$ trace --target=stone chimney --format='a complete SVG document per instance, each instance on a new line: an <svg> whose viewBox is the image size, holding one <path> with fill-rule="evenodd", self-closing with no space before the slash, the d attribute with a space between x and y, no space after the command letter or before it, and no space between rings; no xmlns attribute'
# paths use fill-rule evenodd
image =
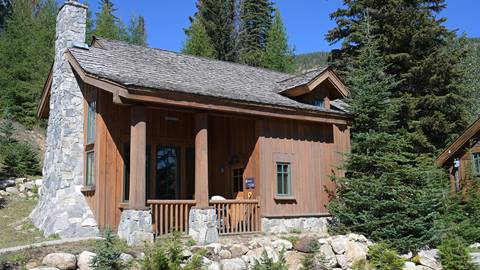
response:
<svg viewBox="0 0 480 270"><path fill-rule="evenodd" d="M38 204L30 215L35 225L43 231L45 235L58 234L61 238L92 236L98 234L98 226L81 190L83 182L84 159L83 154L84 139L83 130L83 97L78 83L66 58L66 50L75 42L85 43L86 29L86 21L87 7L77 1L69 0L63 4L57 16L56 25L55 55L53 69L53 77L50 96L50 108L47 131L46 150L43 171L43 183Z"/></svg>

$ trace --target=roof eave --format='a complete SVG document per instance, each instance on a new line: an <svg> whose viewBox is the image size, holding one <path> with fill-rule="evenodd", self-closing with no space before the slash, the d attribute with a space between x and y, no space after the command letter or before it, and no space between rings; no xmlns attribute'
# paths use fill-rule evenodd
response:
<svg viewBox="0 0 480 270"><path fill-rule="evenodd" d="M39 103L37 107L36 117L40 118L47 118L49 114L49 107L50 93L53 77L53 64L52 64L49 71L47 79L42 90L42 91Z"/></svg>

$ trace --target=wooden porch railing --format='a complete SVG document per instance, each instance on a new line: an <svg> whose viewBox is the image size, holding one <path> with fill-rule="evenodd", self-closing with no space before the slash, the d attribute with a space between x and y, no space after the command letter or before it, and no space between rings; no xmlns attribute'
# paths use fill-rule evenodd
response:
<svg viewBox="0 0 480 270"><path fill-rule="evenodd" d="M256 232L260 232L260 221L259 204L258 200L245 200L210 200L209 204L215 208L217 214L219 229L218 227L219 234L232 234Z"/></svg>
<svg viewBox="0 0 480 270"><path fill-rule="evenodd" d="M160 235L167 234L175 230L184 233L188 233L188 226L189 212L192 207L195 206L196 202L195 200L148 200L147 203L151 208L153 228L155 235Z"/></svg>

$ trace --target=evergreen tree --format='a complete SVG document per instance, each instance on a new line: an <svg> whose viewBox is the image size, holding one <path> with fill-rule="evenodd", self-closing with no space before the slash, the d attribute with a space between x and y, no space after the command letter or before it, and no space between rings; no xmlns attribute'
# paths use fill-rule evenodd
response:
<svg viewBox="0 0 480 270"><path fill-rule="evenodd" d="M11 16L6 20L5 30L0 36L0 55L3 57L0 65L0 106L3 109L8 108L14 120L18 121L30 127L38 123L35 113L39 96L53 59L55 34L55 23L57 8L56 2L52 0L41 1L37 5L28 0L19 0L12 3L12 7Z"/></svg>
<svg viewBox="0 0 480 270"><path fill-rule="evenodd" d="M392 89L392 94L400 100L401 110L398 116L398 126L407 130L417 153L434 152L443 148L450 139L464 129L467 123L468 115L465 106L465 97L458 84L458 78L462 75L457 66L463 54L462 50L457 49L453 50L449 45L456 42L456 37L454 32L447 29L443 24L446 19L437 17L438 13L445 7L445 0L344 0L344 6L330 15L338 25L327 33L327 40L333 43L342 41L341 49L333 51L333 57L334 63L338 70L346 71L346 67L357 58L360 48L364 45L360 34L361 23L365 9L369 11L372 23L372 32L378 40L378 48L382 59L387 65L387 73L395 76L400 83Z"/></svg>
<svg viewBox="0 0 480 270"><path fill-rule="evenodd" d="M216 54L215 50L205 29L203 25L195 18L190 28L186 31L187 39L182 50L183 53L199 56L214 58Z"/></svg>
<svg viewBox="0 0 480 270"><path fill-rule="evenodd" d="M243 0L241 4L240 17L240 30L238 40L238 62L253 66L262 66L262 61L264 58L267 36L267 34L271 27L272 21L272 3L268 0Z"/></svg>
<svg viewBox="0 0 480 270"><path fill-rule="evenodd" d="M101 9L96 15L95 25L95 29L92 34L99 36L109 39L125 41L128 41L128 36L123 23L114 15L115 10L113 3L109 0L104 0L100 1Z"/></svg>
<svg viewBox="0 0 480 270"><path fill-rule="evenodd" d="M351 231L363 234L375 241L386 241L400 251L415 250L433 242L435 233L433 226L436 215L436 210L440 202L441 191L438 185L439 180L446 176L439 170L430 165L430 161L411 153L411 142L400 132L395 129L396 124L395 119L399 110L398 102L392 96L390 92L399 83L393 76L386 73L386 66L377 48L377 44L369 32L369 24L364 22L359 35L363 36L363 46L359 50L358 60L350 70L347 83L351 91L351 96L348 100L349 107L355 118L352 128L352 149L345 162L346 176L334 179L339 187L332 202L328 205L330 213L335 217L333 229L342 232Z"/></svg>
<svg viewBox="0 0 480 270"><path fill-rule="evenodd" d="M147 37L146 36L145 21L143 16L137 16L139 17L132 16L131 19L129 27L129 36L130 34L129 42L133 44L143 46L147 46L147 42L146 41Z"/></svg>
<svg viewBox="0 0 480 270"><path fill-rule="evenodd" d="M470 114L472 117L469 122L473 122L475 120L480 117L480 39L470 39L465 44L467 52L466 56L461 63L460 69L464 71L465 76L460 79L461 85L467 96L472 96L468 101Z"/></svg>
<svg viewBox="0 0 480 270"><path fill-rule="evenodd" d="M265 54L263 61L263 66L266 68L283 72L293 72L295 68L295 61L293 51L288 44L288 39L287 34L278 8L275 12L274 19L271 28L268 33L267 36Z"/></svg>
<svg viewBox="0 0 480 270"><path fill-rule="evenodd" d="M235 22L235 0L198 0L197 5L198 10L194 17L190 19L193 25L194 21L198 19L198 23L202 25L214 49L216 59L227 61L234 61L236 56L235 51L235 43L236 37L234 20Z"/></svg>
<svg viewBox="0 0 480 270"><path fill-rule="evenodd" d="M6 20L10 13L11 5L11 1L9 0L0 0L0 33L3 31Z"/></svg>

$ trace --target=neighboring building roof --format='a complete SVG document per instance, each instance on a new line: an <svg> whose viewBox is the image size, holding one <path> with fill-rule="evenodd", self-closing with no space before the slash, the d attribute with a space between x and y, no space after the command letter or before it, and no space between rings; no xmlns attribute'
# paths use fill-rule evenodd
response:
<svg viewBox="0 0 480 270"><path fill-rule="evenodd" d="M448 160L458 152L465 148L467 144L475 135L480 132L480 117L472 124L454 141L436 158L435 163L438 166L443 166L447 160Z"/></svg>

